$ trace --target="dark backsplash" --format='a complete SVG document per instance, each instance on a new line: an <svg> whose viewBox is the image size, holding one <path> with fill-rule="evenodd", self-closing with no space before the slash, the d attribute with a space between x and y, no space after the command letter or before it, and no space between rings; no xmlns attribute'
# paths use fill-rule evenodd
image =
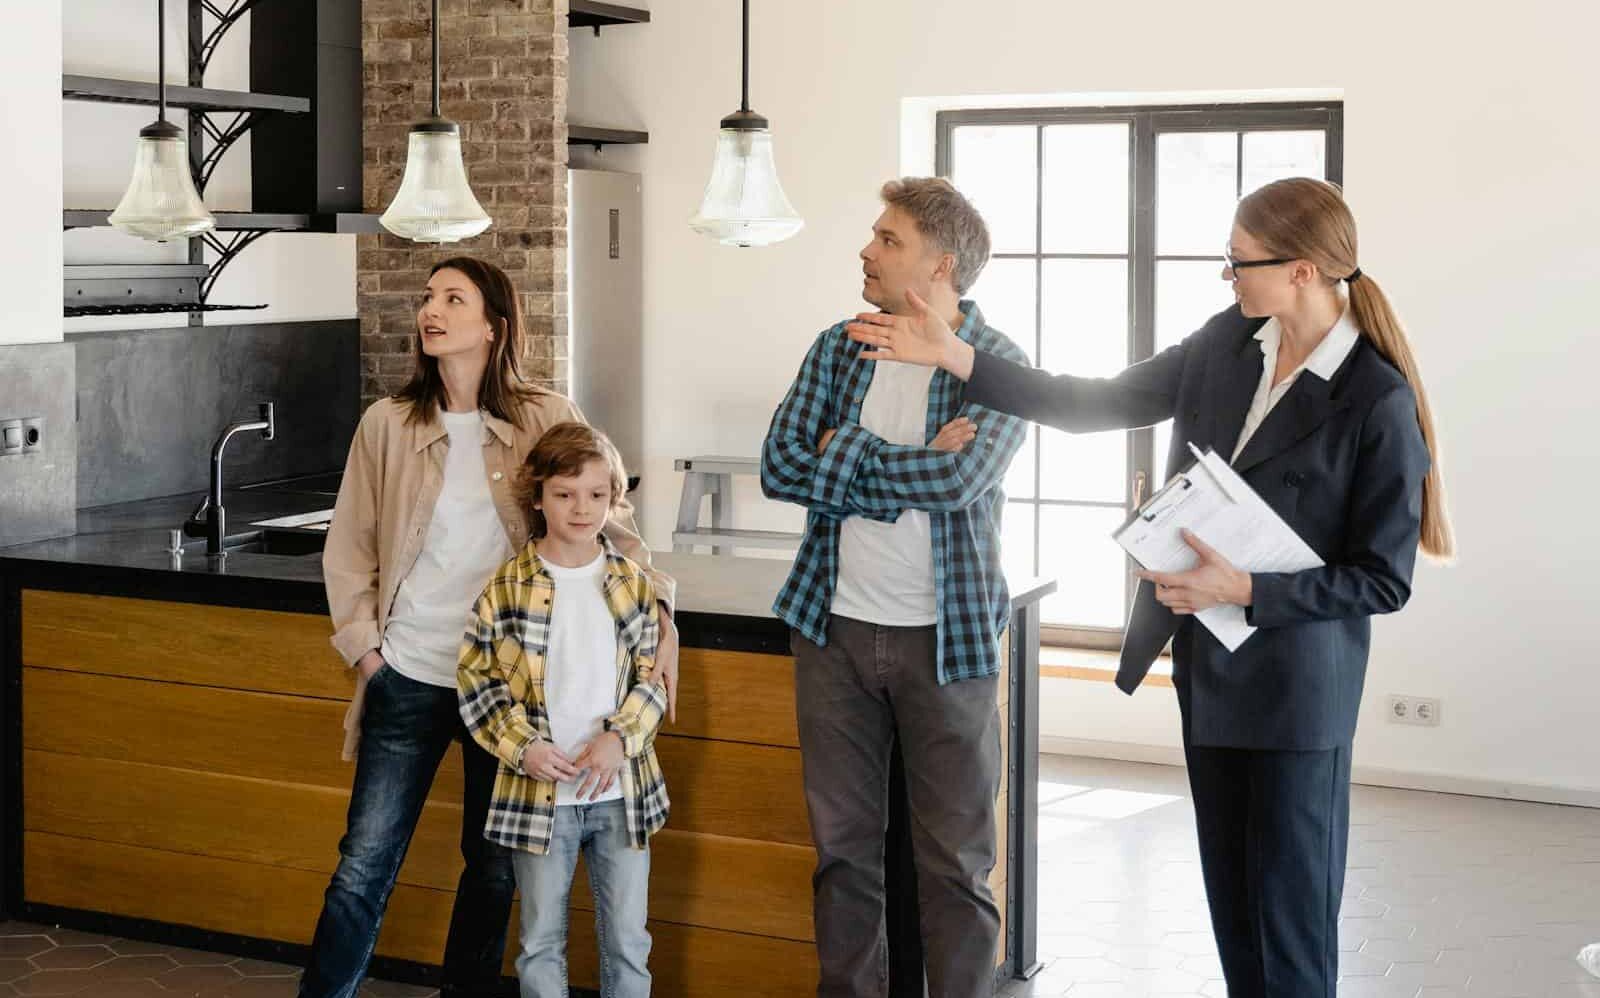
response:
<svg viewBox="0 0 1600 998"><path fill-rule="evenodd" d="M224 458L224 482L230 485L342 468L359 415L359 336L357 319L137 330L68 335L76 353L78 416L77 506L91 507L206 489L211 443L229 422L256 418L257 402L275 402L276 438L268 443L256 433L238 433L230 442Z"/></svg>

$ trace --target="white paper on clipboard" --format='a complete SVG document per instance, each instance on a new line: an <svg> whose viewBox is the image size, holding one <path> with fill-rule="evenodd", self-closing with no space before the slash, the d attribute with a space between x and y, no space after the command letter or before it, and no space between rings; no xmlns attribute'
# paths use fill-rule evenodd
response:
<svg viewBox="0 0 1600 998"><path fill-rule="evenodd" d="M1294 572L1323 566L1324 562L1252 488L1214 450L1201 451L1189 444L1197 460L1144 503L1129 522L1115 532L1113 537L1144 569L1162 572L1182 572L1196 567L1199 557L1180 536L1185 528L1217 551L1235 566L1249 572ZM1195 616L1229 651L1235 651L1257 630L1246 622L1244 607L1222 605L1198 612Z"/></svg>

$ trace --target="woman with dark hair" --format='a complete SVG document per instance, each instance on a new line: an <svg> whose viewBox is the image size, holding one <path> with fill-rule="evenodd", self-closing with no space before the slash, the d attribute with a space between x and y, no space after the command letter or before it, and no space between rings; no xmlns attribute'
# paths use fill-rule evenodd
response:
<svg viewBox="0 0 1600 998"><path fill-rule="evenodd" d="M471 739L457 709L457 657L478 595L494 570L529 539L529 524L514 494L515 474L546 427L583 418L571 400L528 383L519 369L524 343L516 290L502 270L483 261L461 256L435 265L418 305L414 376L404 388L367 409L355 435L330 527L323 563L336 649L355 672L355 693L346 721L345 757L357 761L347 823L299 992L307 998L348 998L356 993L371 958L388 899L439 764L452 743L460 743L464 775L461 845L464 860L444 954L443 995L486 995L497 991L515 882L508 850L483 836L498 762ZM604 530L618 550L646 570L662 605L658 666L673 699L676 691L676 638L669 619L674 582L650 568L650 554L638 536L624 499Z"/></svg>
<svg viewBox="0 0 1600 998"><path fill-rule="evenodd" d="M1349 818L1350 754L1368 658L1372 615L1397 611L1408 601L1417 550L1445 561L1454 555L1431 410L1407 336L1379 285L1358 266L1355 221L1337 185L1296 177L1267 185L1240 200L1220 276L1231 284L1238 302L1181 343L1107 380L1053 375L980 352L958 339L938 315L913 303L913 316L861 315L848 332L873 349L861 356L944 367L965 383L965 401L1073 432L1143 427L1174 419L1168 477L1187 464L1190 443L1219 453L1326 562L1321 568L1289 573L1247 573L1191 535L1197 567L1182 573L1139 572L1142 581L1124 641L1117 684L1131 694L1171 638L1184 745L1214 933L1231 998L1334 998L1338 967L1338 916L1344 880ZM1223 603L1241 606L1258 631L1232 653L1193 620L1194 613Z"/></svg>

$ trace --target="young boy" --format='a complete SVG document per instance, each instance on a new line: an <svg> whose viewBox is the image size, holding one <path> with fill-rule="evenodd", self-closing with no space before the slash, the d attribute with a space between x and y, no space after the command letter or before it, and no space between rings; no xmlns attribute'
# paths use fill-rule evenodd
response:
<svg viewBox="0 0 1600 998"><path fill-rule="evenodd" d="M621 459L605 435L582 423L563 423L548 429L526 458L516 492L531 525L530 542L492 578L479 599L461 651L457 673L461 716L475 739L501 760L484 836L511 848L521 901L522 951L516 962L522 998L565 998L567 991L566 936L568 900L578 853L584 853L595 898L603 994L626 998L648 998L652 981L646 965L652 939L646 929L650 838L666 821L670 801L652 744L666 707L666 696L653 670L659 630L655 596L643 570L617 552L600 533L608 514L625 492Z"/></svg>

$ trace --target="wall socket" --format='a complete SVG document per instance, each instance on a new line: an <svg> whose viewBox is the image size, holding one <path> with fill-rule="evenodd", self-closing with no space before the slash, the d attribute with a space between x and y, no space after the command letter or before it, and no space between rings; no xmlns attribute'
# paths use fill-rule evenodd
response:
<svg viewBox="0 0 1600 998"><path fill-rule="evenodd" d="M0 418L0 456L18 455L43 450L44 424L42 416L17 418Z"/></svg>
<svg viewBox="0 0 1600 998"><path fill-rule="evenodd" d="M0 419L0 456L20 455L23 451L22 421L18 419Z"/></svg>
<svg viewBox="0 0 1600 998"><path fill-rule="evenodd" d="M39 451L43 449L44 439L44 421L42 417L24 417L23 424L23 450L25 454Z"/></svg>
<svg viewBox="0 0 1600 998"><path fill-rule="evenodd" d="M1438 726L1440 722L1440 703L1438 699L1398 695L1389 695L1388 700L1388 719L1390 723L1424 726Z"/></svg>

